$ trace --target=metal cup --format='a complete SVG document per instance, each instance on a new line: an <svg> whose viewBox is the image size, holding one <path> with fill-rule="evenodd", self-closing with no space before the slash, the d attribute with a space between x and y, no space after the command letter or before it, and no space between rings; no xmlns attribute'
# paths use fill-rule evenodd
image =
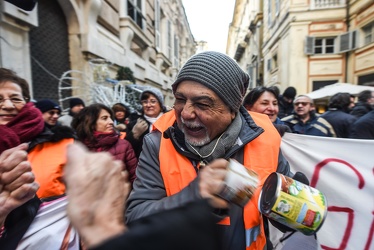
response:
<svg viewBox="0 0 374 250"><path fill-rule="evenodd" d="M227 174L225 178L225 184L223 188L218 195L218 196L227 201L238 205L244 207L251 198L258 185L258 177L257 173L252 170L248 169L243 165L235 160L231 159L229 161L228 170Z"/></svg>

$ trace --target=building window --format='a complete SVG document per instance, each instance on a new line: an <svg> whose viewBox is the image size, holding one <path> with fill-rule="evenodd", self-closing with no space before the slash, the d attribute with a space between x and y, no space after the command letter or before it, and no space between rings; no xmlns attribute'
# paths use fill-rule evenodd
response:
<svg viewBox="0 0 374 250"><path fill-rule="evenodd" d="M363 75L358 77L358 85L361 85L374 86L374 73L370 73L372 74Z"/></svg>
<svg viewBox="0 0 374 250"><path fill-rule="evenodd" d="M329 85L334 84L338 82L338 80L321 80L319 81L313 81L312 86L312 91L314 91Z"/></svg>
<svg viewBox="0 0 374 250"><path fill-rule="evenodd" d="M367 25L362 28L364 35L364 45L366 45L370 43L374 42L374 22L371 23Z"/></svg>
<svg viewBox="0 0 374 250"><path fill-rule="evenodd" d="M335 50L336 42L336 37L323 37L325 38L317 37L306 37L305 52L305 53L309 55L316 54L332 54L336 52Z"/></svg>
<svg viewBox="0 0 374 250"><path fill-rule="evenodd" d="M127 13L134 21L140 28L143 28L143 24L142 5L142 0L128 0L127 3Z"/></svg>
<svg viewBox="0 0 374 250"><path fill-rule="evenodd" d="M317 54L330 54L334 53L335 38L316 38L315 40L314 53Z"/></svg>
<svg viewBox="0 0 374 250"><path fill-rule="evenodd" d="M272 66L272 70L276 70L278 67L278 58L277 53L276 53L272 55L272 64L271 62Z"/></svg>

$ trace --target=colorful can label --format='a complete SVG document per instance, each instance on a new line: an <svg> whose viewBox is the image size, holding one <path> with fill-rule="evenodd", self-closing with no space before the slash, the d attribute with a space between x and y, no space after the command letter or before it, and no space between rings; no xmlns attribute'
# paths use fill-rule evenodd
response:
<svg viewBox="0 0 374 250"><path fill-rule="evenodd" d="M264 184L260 195L259 204L260 212L266 216L285 225L301 232L306 235L310 235L317 232L322 225L327 213L327 201L325 195L318 190L295 180L291 178L278 173L272 173L267 179Z"/></svg>

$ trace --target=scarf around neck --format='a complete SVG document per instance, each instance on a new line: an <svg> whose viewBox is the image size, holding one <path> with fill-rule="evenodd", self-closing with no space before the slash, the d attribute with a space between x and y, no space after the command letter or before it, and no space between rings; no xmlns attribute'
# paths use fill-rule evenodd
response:
<svg viewBox="0 0 374 250"><path fill-rule="evenodd" d="M115 131L108 133L94 131L94 135L95 141L91 142L90 143L87 139L84 143L89 149L91 151L97 152L106 151L108 150L117 142L119 138L119 134Z"/></svg>
<svg viewBox="0 0 374 250"><path fill-rule="evenodd" d="M200 159L207 163L208 163L215 159L224 157L226 152L234 145L238 137L241 130L242 124L240 113L237 114L233 121L223 133L222 136L216 138L209 143L200 147L192 146L188 143L186 143L186 146L190 152L200 157ZM205 156L210 154L211 155L205 158L200 156Z"/></svg>
<svg viewBox="0 0 374 250"><path fill-rule="evenodd" d="M161 113L156 117L151 117L144 115L144 117L150 124L149 128L149 132L153 131L152 130L152 125L155 121L156 122L157 119L163 115L163 112L159 112Z"/></svg>
<svg viewBox="0 0 374 250"><path fill-rule="evenodd" d="M45 123L44 122L41 111L39 109L35 108L33 102L27 103L13 119L5 125L0 125L0 153L10 148L17 146L22 143L29 142L37 136L43 131Z"/></svg>

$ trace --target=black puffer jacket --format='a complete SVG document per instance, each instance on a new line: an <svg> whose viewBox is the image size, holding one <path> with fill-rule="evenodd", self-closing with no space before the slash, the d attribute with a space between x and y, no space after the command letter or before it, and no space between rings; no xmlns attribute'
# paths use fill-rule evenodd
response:
<svg viewBox="0 0 374 250"><path fill-rule="evenodd" d="M357 102L354 107L350 113L350 114L355 116L359 118L360 117L366 114L372 110L373 110L373 108L370 104L361 102Z"/></svg>

